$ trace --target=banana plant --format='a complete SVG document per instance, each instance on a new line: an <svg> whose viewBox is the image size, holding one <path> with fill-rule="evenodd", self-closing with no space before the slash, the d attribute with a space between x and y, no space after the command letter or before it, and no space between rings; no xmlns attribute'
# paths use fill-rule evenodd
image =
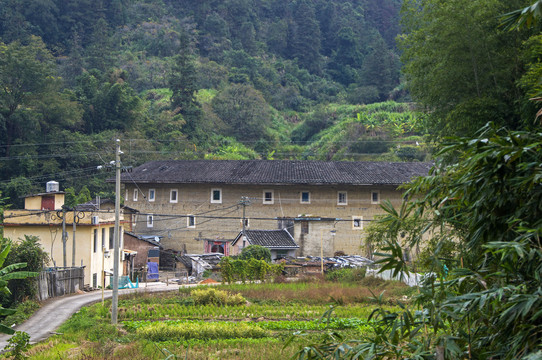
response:
<svg viewBox="0 0 542 360"><path fill-rule="evenodd" d="M20 271L16 270L27 267L27 263L17 263L13 264L3 267L3 265L11 248L11 244L9 243L2 246L0 253L0 292L7 294L11 294L11 293L7 285L9 280L18 279L24 279L30 277L34 277L38 275L38 272ZM2 324L0 324L0 333L8 334L11 335L15 333L13 329ZM12 309L6 309L0 305L0 316L7 316L12 314L16 311Z"/></svg>

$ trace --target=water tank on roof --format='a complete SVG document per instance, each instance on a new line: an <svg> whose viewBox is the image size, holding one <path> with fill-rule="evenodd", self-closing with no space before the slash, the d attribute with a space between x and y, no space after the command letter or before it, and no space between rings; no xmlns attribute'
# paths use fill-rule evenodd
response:
<svg viewBox="0 0 542 360"><path fill-rule="evenodd" d="M59 183L55 181L50 181L46 183L46 192L59 192Z"/></svg>

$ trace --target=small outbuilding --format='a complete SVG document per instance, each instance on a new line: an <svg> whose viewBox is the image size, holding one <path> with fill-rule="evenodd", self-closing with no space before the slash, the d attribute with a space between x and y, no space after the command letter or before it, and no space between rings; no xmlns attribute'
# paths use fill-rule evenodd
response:
<svg viewBox="0 0 542 360"><path fill-rule="evenodd" d="M294 257L296 252L299 247L295 242L292 236L285 228L281 230L249 230L241 231L233 241L231 244L233 250L232 252L237 255L241 253L242 249L250 245L259 245L268 248L271 253L271 259L275 260L286 257Z"/></svg>
<svg viewBox="0 0 542 360"><path fill-rule="evenodd" d="M140 235L129 232L124 232L124 248L123 253L127 261L130 256L129 262L126 262L124 274L132 276L135 270L139 272L146 268L148 262L154 262L158 264L159 260L158 256L161 246L159 236L144 235Z"/></svg>

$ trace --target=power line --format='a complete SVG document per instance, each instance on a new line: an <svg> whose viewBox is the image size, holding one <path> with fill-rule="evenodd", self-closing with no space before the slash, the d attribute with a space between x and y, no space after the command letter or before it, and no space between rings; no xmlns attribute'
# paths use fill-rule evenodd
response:
<svg viewBox="0 0 542 360"><path fill-rule="evenodd" d="M91 171L91 170L95 172L96 168L94 165L93 167L89 167L81 168L73 170L70 170L59 172L48 174L44 174L32 177L25 177L25 179L30 180L33 182L32 180L36 180L48 178L59 177L65 176L73 173L74 174L82 172ZM0 180L0 183L8 183L12 180Z"/></svg>
<svg viewBox="0 0 542 360"><path fill-rule="evenodd" d="M42 143L23 143L8 145L0 145L0 148L36 147L39 146L66 145L96 143L110 143L111 140L80 140L78 141L46 142ZM164 140L137 138L132 138L130 139L124 139L123 142L142 142L163 144L164 143L184 143L191 145L195 142L183 139L170 139ZM314 144L319 141L301 140L297 141L287 140L271 140L261 139L259 140L244 140L240 143L273 143L271 144L282 143L291 144L295 145L300 144ZM400 142L411 143L415 143L415 140L401 139L392 140L376 139L373 140L369 139L362 139L362 141L369 142L402 143ZM332 143L356 143L361 140L336 140ZM423 137L423 134L418 136Z"/></svg>

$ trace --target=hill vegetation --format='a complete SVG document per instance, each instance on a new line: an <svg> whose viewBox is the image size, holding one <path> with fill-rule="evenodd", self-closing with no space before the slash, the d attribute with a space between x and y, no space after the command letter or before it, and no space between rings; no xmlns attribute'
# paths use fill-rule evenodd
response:
<svg viewBox="0 0 542 360"><path fill-rule="evenodd" d="M256 158L373 159L387 152L386 159L417 158L424 158L425 152L410 148L396 155L395 145L413 129L398 131L390 123L418 120L417 114L408 106L387 102L370 120L366 114L376 111L361 105L390 100L409 101L400 79L400 62L394 39L399 31L400 0L353 0L347 1L307 0L283 1L228 0L224 1L118 0L114 1L4 0L0 12L0 125L0 188L16 206L19 197L53 178L79 190L84 183L93 195L105 189L95 166L110 162L115 137L123 138L124 164L133 166L155 158L251 159ZM382 111L398 112L401 119L386 116ZM345 129L352 130L349 136L341 136Z"/></svg>

